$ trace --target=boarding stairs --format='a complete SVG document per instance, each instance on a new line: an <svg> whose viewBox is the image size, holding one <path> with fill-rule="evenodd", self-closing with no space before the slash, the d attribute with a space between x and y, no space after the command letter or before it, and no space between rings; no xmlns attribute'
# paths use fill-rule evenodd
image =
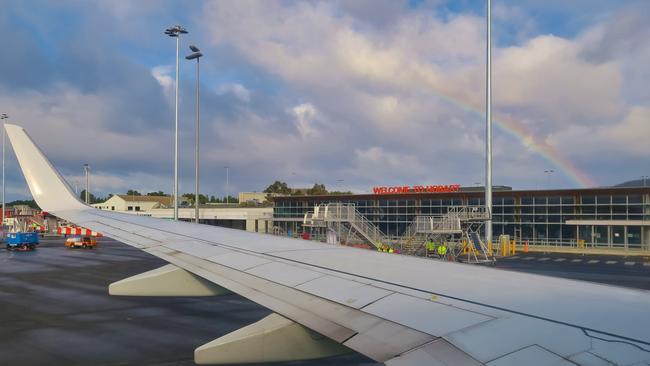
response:
<svg viewBox="0 0 650 366"><path fill-rule="evenodd" d="M348 243L352 243L356 240L370 243L377 248L383 249L389 246L399 250L402 254L424 256L428 255L425 243L429 240L438 243L446 243L449 247L449 254L457 259L465 262L480 263L490 260L491 254L485 244L481 240L478 233L484 222L490 218L490 212L483 206L456 206L448 207L447 213L440 215L416 216L398 240L392 240L355 208L354 204L330 203L315 206L313 211L306 213L303 219L303 227L308 227L335 231L339 240Z"/></svg>
<svg viewBox="0 0 650 366"><path fill-rule="evenodd" d="M361 238L370 243L377 248L382 248L386 245L390 244L388 237L375 225L359 212L353 204L334 203L315 205L314 211L306 213L303 220L303 226L308 227L321 228L325 228L336 231L339 238L345 238L345 242L349 242L355 238Z"/></svg>
<svg viewBox="0 0 650 366"><path fill-rule="evenodd" d="M402 253L413 255L438 257L437 253L429 253L426 247L426 242L430 240L437 244L444 243L448 248L448 255L454 257L455 260L472 263L483 263L492 261L492 256L485 244L481 240L478 233L484 222L490 218L489 212L485 206L453 206L448 208L447 213L443 215L429 216L417 216L403 234L399 243Z"/></svg>

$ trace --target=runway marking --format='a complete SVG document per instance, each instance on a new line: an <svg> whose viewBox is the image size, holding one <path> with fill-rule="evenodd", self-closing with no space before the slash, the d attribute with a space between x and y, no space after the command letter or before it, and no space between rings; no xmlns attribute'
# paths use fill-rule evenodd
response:
<svg viewBox="0 0 650 366"><path fill-rule="evenodd" d="M600 262L600 260L590 260L586 263L590 264L594 264Z"/></svg>
<svg viewBox="0 0 650 366"><path fill-rule="evenodd" d="M583 262L582 261L582 259L574 259L570 261L573 263Z"/></svg>
<svg viewBox="0 0 650 366"><path fill-rule="evenodd" d="M617 262L618 261L609 260L611 261L607 261L604 263L609 264L616 264Z"/></svg>
<svg viewBox="0 0 650 366"><path fill-rule="evenodd" d="M650 262L645 262L644 261L643 266L650 266Z"/></svg>
<svg viewBox="0 0 650 366"><path fill-rule="evenodd" d="M550 259L551 258L546 257L538 259L538 261L546 261Z"/></svg>
<svg viewBox="0 0 650 366"><path fill-rule="evenodd" d="M521 257L518 256L511 256L513 257L509 257L509 259L517 259Z"/></svg>
<svg viewBox="0 0 650 366"><path fill-rule="evenodd" d="M523 258L523 260L531 260L535 258L533 257L525 257L527 258Z"/></svg>
<svg viewBox="0 0 650 366"><path fill-rule="evenodd" d="M633 262L629 261L630 262L625 262L624 265L631 266L635 265L636 263L637 262Z"/></svg>
<svg viewBox="0 0 650 366"><path fill-rule="evenodd" d="M557 258L559 259L555 259L554 262L561 262L567 260L564 258Z"/></svg>

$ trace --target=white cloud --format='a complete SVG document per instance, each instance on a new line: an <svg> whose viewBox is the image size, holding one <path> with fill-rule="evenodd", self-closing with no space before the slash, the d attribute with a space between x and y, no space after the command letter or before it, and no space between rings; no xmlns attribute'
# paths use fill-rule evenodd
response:
<svg viewBox="0 0 650 366"><path fill-rule="evenodd" d="M646 164L650 159L650 149L648 145L648 138L650 134L650 107L642 107L638 106L630 108L623 120L604 125L581 126L577 125L571 126L567 129L550 135L548 141L557 147L566 146L572 154L584 158L591 158L595 149L606 153L607 159L618 156L625 156L632 161Z"/></svg>
<svg viewBox="0 0 650 366"><path fill-rule="evenodd" d="M155 67L151 69L151 74L158 83L162 88L164 93L169 101L174 96L175 80L172 74L173 72L173 67L169 65L161 65Z"/></svg>
<svg viewBox="0 0 650 366"><path fill-rule="evenodd" d="M312 137L318 137L320 134L316 127L314 125L314 121L317 115L317 111L315 107L311 104L307 103L303 103L294 107L289 110L293 115L295 119L295 125L301 136L304 139Z"/></svg>
<svg viewBox="0 0 650 366"><path fill-rule="evenodd" d="M510 47L499 52L495 60L494 73L495 87L494 99L497 106L508 108L524 108L539 119L543 120L546 126L553 129L559 125L567 123L602 123L621 116L624 109L624 103L621 97L621 80L620 71L615 63L591 64L579 58L580 45L573 41L551 36L540 36L530 40L520 47Z"/></svg>
<svg viewBox="0 0 650 366"><path fill-rule="evenodd" d="M236 97L242 101L246 102L250 102L251 96L251 92L244 86L238 83L228 83L230 84L225 84L218 87L218 94L232 94Z"/></svg>
<svg viewBox="0 0 650 366"><path fill-rule="evenodd" d="M319 137L348 150L348 143L361 144L358 149L368 156L380 144L384 152L396 156L412 156L434 165L438 161L429 157L453 150L456 164L467 164L459 156L474 157L470 170L481 170L480 158L484 130L480 115L484 101L483 86L484 64L484 19L468 15L453 15L444 21L432 11L427 13L398 10L384 26L364 26L366 20L329 2L288 3L272 1L251 1L234 3L212 2L205 5L205 16L211 19L211 38L215 45L227 44L235 48L251 63L280 78L289 91L314 101L324 116L320 125L340 127L319 132ZM554 141L578 127L603 129L624 119L634 107L625 99L626 79L622 64L614 59L595 61L584 58L586 43L583 38L569 39L548 35L525 39L538 26L522 7L497 7L497 16L516 18L516 23L526 27L518 37L519 44L494 51L494 87L495 118L504 117L520 126L520 130L532 131L537 141ZM533 137L524 137L519 143L507 139L494 151L497 160L520 167L520 163L508 158L531 146ZM554 144L556 149L579 165L587 159L565 144ZM310 125L298 118L300 136L313 135ZM635 147L621 145L620 155L636 154ZM596 146L582 148L591 153L603 153ZM371 175L370 168L358 166L362 174ZM633 131L639 131L639 125L628 125ZM342 169L350 168L350 163L341 162ZM344 135L358 136L353 142ZM452 166L446 168L464 174ZM504 166L503 172L515 170Z"/></svg>

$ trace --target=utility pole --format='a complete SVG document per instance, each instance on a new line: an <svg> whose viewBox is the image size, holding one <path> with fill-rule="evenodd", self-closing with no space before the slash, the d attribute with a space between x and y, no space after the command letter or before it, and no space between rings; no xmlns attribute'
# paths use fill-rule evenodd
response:
<svg viewBox="0 0 650 366"><path fill-rule="evenodd" d="M486 167L485 200L486 208L491 218L485 224L486 243L489 247L492 240L493 232L491 215L492 217L492 109L491 102L492 104L491 65L491 1L487 0L486 33L486 106Z"/></svg>
<svg viewBox="0 0 650 366"><path fill-rule="evenodd" d="M89 178L90 170L89 164L84 164L83 166L84 168L86 184L84 185L86 186L85 191L85 202L86 204L90 204L89 193L90 186L89 182Z"/></svg>

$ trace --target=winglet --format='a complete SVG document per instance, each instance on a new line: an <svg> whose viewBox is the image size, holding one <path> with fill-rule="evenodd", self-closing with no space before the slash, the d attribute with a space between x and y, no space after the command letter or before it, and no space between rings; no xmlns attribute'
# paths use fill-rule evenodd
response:
<svg viewBox="0 0 650 366"><path fill-rule="evenodd" d="M50 212L89 208L85 204L79 201L65 181L48 160L22 127L10 124L5 124L6 131L21 168L33 197L41 209Z"/></svg>

